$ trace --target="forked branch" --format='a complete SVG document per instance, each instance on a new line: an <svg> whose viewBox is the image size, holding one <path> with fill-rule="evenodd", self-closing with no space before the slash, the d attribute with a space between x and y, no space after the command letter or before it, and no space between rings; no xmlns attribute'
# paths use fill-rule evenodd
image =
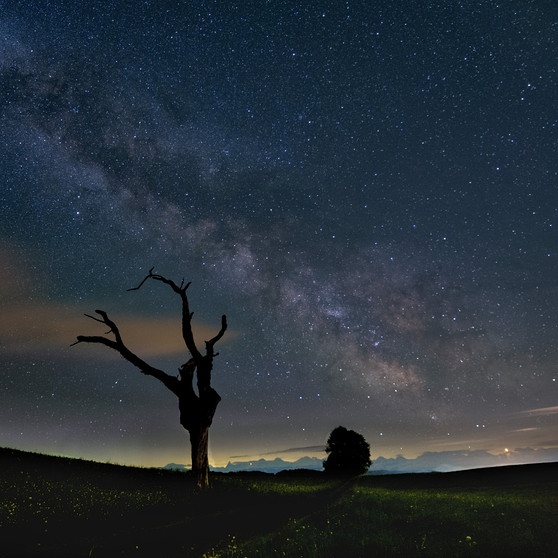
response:
<svg viewBox="0 0 558 558"><path fill-rule="evenodd" d="M227 328L227 322L226 315L222 315L221 320L221 328L218 334L210 340L205 342L207 355L210 356L215 356L213 349L214 345L222 338Z"/></svg>
<svg viewBox="0 0 558 558"><path fill-rule="evenodd" d="M157 378L174 391L174 382L176 379L162 371L153 367L147 363L130 350L124 343L117 325L110 319L105 311L99 310L94 310L101 318L86 314L85 315L93 320L108 326L109 330L106 334L113 334L114 340L103 336L77 336L77 339L71 346L84 342L102 344L116 351L129 362L138 368L143 373Z"/></svg>
<svg viewBox="0 0 558 558"><path fill-rule="evenodd" d="M180 287L173 281L159 274L153 273L154 267L151 267L149 271L147 276L143 279L137 287L127 289L127 291L132 291L139 290L148 279L152 279L160 281L168 285L178 294L187 290L191 283L190 281L184 286L184 280L182 280Z"/></svg>
<svg viewBox="0 0 558 558"><path fill-rule="evenodd" d="M161 275L153 272L154 268L153 266L137 287L128 289L128 291L139 290L145 283L149 279L159 281L171 287L172 290L180 296L182 303L182 334L185 344L195 361L199 362L203 357L195 343L191 325L193 314L190 310L188 298L186 292L191 282L185 284L183 279L179 287L173 280ZM227 328L226 316L224 314L221 319L221 328L218 334L209 341L205 341L207 356L211 358L215 355L213 348L215 344L222 338Z"/></svg>

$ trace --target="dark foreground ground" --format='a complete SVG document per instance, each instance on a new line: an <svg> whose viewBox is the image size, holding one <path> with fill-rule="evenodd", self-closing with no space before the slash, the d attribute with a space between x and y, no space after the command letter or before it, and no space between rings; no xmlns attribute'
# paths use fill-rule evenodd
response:
<svg viewBox="0 0 558 558"><path fill-rule="evenodd" d="M188 474L156 469L142 469L53 457L0 448L0 558L53 556L96 557L136 556L142 557L329 556L385 556L524 556L527 548L532 556L552 556L558 538L554 533L558 518L558 464L554 463L472 470L454 473L369 476L347 481L330 480L322 473L300 471L273 475L258 473L213 474L211 489L202 493L196 490ZM486 523L494 521L493 535Z"/></svg>

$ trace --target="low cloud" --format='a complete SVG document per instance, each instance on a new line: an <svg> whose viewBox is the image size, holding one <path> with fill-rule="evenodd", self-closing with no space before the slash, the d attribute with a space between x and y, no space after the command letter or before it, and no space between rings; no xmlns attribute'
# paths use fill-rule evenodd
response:
<svg viewBox="0 0 558 558"><path fill-rule="evenodd" d="M558 406L549 406L551 407L546 407L531 409L523 411L518 414L525 416L542 416L558 414Z"/></svg>
<svg viewBox="0 0 558 558"><path fill-rule="evenodd" d="M84 309L77 306L58 305L44 302L5 306L0 316L0 335L5 352L28 352L67 348L75 341L77 335L104 335L107 329L104 325L93 321L84 316ZM181 333L180 321L175 318L143 317L128 315L111 315L111 319L116 323L127 346L133 351L144 356L165 356L184 353L186 349ZM200 346L218 332L219 325L194 324L193 329L196 340Z"/></svg>
<svg viewBox="0 0 558 558"><path fill-rule="evenodd" d="M325 451L325 445L316 445L314 446L309 446L290 448L267 453L261 455L269 455L283 453L299 453L314 452L318 452Z"/></svg>

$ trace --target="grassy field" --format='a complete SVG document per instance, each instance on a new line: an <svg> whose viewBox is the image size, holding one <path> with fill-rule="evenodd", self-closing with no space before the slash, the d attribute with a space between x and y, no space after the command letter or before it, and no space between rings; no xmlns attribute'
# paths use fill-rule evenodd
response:
<svg viewBox="0 0 558 558"><path fill-rule="evenodd" d="M211 491L197 492L188 474L154 469L141 469L45 456L0 448L0 558L47 556L98 557L134 556L141 557L322 557L415 556L542 557L555 555L558 542L558 464L544 464L440 474L369 476L350 481L332 481L320 473L302 472L273 475L253 473L213 474Z"/></svg>

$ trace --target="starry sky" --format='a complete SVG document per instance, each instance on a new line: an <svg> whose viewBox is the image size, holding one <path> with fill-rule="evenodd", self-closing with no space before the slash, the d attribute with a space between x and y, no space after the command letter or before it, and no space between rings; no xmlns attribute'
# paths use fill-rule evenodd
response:
<svg viewBox="0 0 558 558"><path fill-rule="evenodd" d="M212 384L222 397L211 431L210 460L215 466L240 458L318 456L331 430L340 424L365 435L373 455L414 457L425 451L558 449L558 156L558 11L553 0L292 1L31 1L0 1L0 446L144 466L189 462L188 436L179 425L176 396L102 345L71 345L78 334L103 334L103 327L84 316L100 307L117 323L128 346L153 365L174 374L187 357L180 335L180 299L164 285L153 281L130 293L151 267L176 281L187 280L196 336L200 341L218 333L221 313L227 314L230 328L217 347Z"/></svg>

